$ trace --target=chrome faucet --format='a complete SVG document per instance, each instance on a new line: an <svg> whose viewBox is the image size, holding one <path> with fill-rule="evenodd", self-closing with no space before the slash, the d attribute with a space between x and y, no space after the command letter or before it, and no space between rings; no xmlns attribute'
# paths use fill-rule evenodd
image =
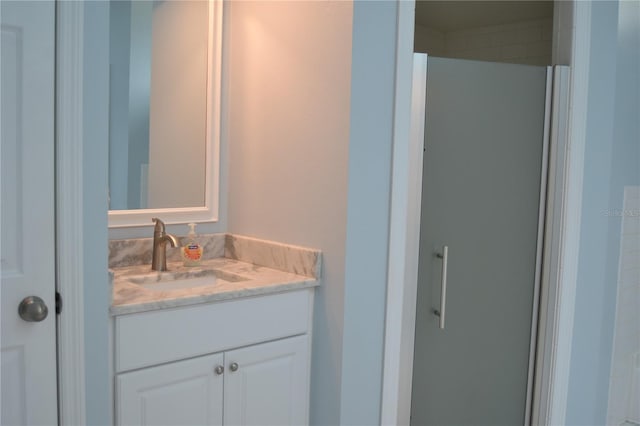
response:
<svg viewBox="0 0 640 426"><path fill-rule="evenodd" d="M166 243L169 242L172 247L179 247L179 240L174 236L165 232L165 225L163 221L158 218L151 218L155 223L153 244L152 267L153 271L167 271L166 258Z"/></svg>

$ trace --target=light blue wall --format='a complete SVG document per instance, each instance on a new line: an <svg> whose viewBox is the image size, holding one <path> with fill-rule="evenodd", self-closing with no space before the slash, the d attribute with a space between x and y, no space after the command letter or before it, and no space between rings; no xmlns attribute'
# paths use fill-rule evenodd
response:
<svg viewBox="0 0 640 426"><path fill-rule="evenodd" d="M78 247L84 254L84 296L85 310L84 314L86 389L86 409L88 425L112 425L110 400L109 353L108 328L109 316L108 312L110 298L107 277L107 234L108 136L109 62L108 58L109 46L109 2L84 2L85 19L84 34L83 140L83 234L84 238L83 247Z"/></svg>
<svg viewBox="0 0 640 426"><path fill-rule="evenodd" d="M639 58L640 16L637 2L596 1L592 3L591 41L589 77L587 137L585 151L579 263L566 423L572 425L595 425L606 424L606 419L616 297L620 236L620 217L609 215L610 210L622 208L623 185L639 184L640 160L638 122L640 117L639 100Z"/></svg>
<svg viewBox="0 0 640 426"><path fill-rule="evenodd" d="M131 3L130 26L129 87L128 119L129 128L128 141L128 179L127 196L129 209L136 209L146 206L146 200L141 200L140 196L142 187L141 172L142 165L149 164L149 143L151 72L152 34L152 13L154 4L150 2L135 1Z"/></svg>
<svg viewBox="0 0 640 426"><path fill-rule="evenodd" d="M355 1L353 13L350 132L348 174L347 228L345 274L344 317L342 360L341 409L340 424L345 425L379 425L382 377L390 204L391 167L393 134L396 39L398 4L390 1Z"/></svg>
<svg viewBox="0 0 640 426"><path fill-rule="evenodd" d="M109 141L109 174L110 208L117 209L127 209L128 170L129 88L129 72L131 4L127 1L110 2L110 106Z"/></svg>

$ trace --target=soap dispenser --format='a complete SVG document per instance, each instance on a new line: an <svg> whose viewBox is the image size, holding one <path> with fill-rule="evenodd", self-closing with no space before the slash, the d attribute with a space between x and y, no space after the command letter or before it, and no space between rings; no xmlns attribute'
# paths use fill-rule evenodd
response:
<svg viewBox="0 0 640 426"><path fill-rule="evenodd" d="M190 230L186 238L186 242L182 248L182 253L184 261L184 266L199 266L202 258L203 251L202 247L198 241L195 231L196 223L189 223Z"/></svg>

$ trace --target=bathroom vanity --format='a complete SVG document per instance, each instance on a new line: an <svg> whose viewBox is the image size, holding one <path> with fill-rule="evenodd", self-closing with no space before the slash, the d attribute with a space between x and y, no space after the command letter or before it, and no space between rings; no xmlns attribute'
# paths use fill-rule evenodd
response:
<svg viewBox="0 0 640 426"><path fill-rule="evenodd" d="M188 268L181 265L172 249L168 249L168 272L151 272L147 260L151 239L115 240L110 243L111 282L113 286L112 321L115 420L118 425L172 424L229 425L260 424L299 425L308 423L310 353L314 288L320 283L321 255L319 251L226 234L206 235L205 252L206 258L199 267Z"/></svg>
<svg viewBox="0 0 640 426"><path fill-rule="evenodd" d="M320 284L321 255L319 251L227 234L199 235L205 259L198 267L183 267L179 249L184 243L167 234L157 220L154 238L115 240L109 241L109 262L112 299L110 306L114 418L117 425L238 425L253 424L302 425L308 423L310 357L314 287ZM219 221L219 185L224 185L220 155L223 0L200 2L111 2L110 9L112 31L110 59L115 74L110 86L110 115L109 228L144 227L159 217L175 224L194 222L213 223ZM152 76L140 100L135 89L138 75ZM137 51L151 52L152 62L135 60ZM152 257L152 247L163 251ZM137 28L128 34L120 28ZM136 109L129 108L135 96ZM152 262L160 272L151 271Z"/></svg>

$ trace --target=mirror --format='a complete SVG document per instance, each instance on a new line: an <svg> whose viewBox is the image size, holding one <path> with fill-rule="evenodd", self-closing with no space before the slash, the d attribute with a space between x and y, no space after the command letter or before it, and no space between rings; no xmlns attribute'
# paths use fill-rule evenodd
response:
<svg viewBox="0 0 640 426"><path fill-rule="evenodd" d="M150 217L161 216L168 223L217 221L219 160L222 0L165 0L143 1L110 1L110 74L109 165L109 227L152 225Z"/></svg>

